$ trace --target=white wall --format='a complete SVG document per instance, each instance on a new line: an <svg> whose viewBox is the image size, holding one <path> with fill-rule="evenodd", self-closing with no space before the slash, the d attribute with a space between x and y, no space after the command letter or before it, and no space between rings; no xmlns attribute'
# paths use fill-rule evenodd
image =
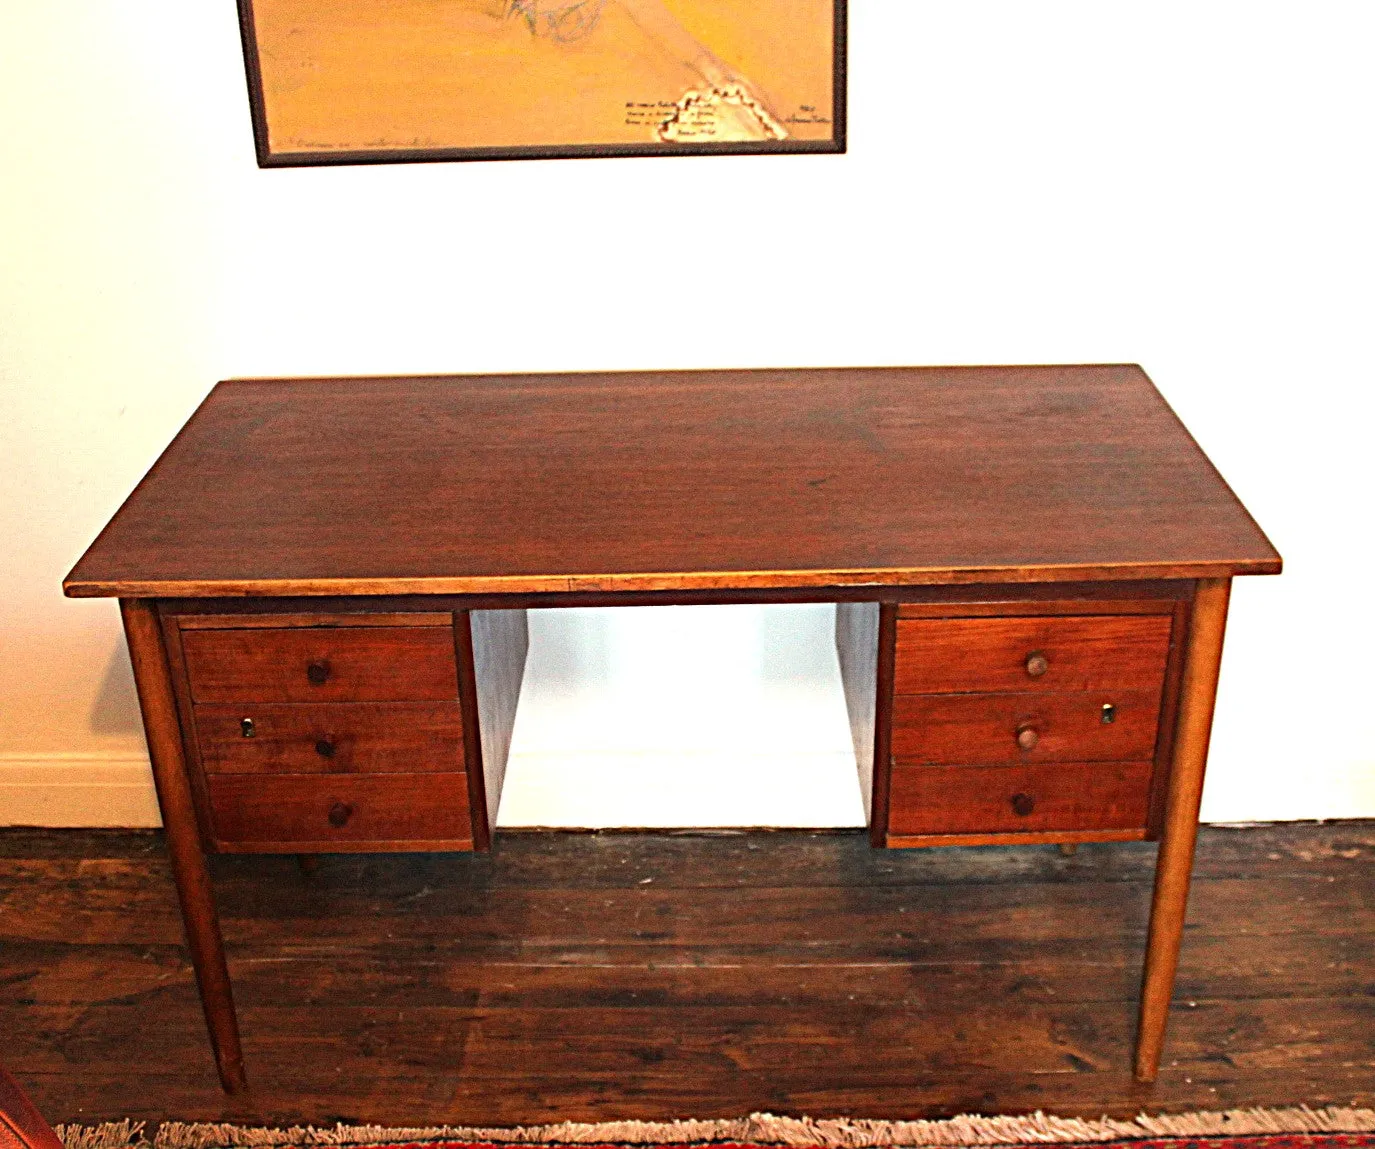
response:
<svg viewBox="0 0 1375 1149"><path fill-rule="evenodd" d="M63 601L59 579L215 380L234 375L657 367L1130 360L1142 362L1286 556L1285 576L1237 582L1204 813L1215 820L1375 815L1375 751L1367 728L1375 686L1372 516L1372 188L1370 7L1328 0L1310 3L852 0L849 155L841 157L756 157L257 170L232 5L71 0L0 6L0 98L6 129L0 208L0 822L144 821L154 816L114 603Z"/></svg>
<svg viewBox="0 0 1375 1149"><path fill-rule="evenodd" d="M825 603L758 608L744 605L543 610L531 612L531 646L498 821L501 826L864 826L865 816L834 645L835 608Z"/></svg>

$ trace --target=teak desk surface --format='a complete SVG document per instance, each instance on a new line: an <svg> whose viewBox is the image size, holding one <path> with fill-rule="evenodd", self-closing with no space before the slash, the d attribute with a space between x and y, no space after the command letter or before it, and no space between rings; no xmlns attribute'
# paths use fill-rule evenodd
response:
<svg viewBox="0 0 1375 1149"><path fill-rule="evenodd" d="M1279 571L1279 556L1138 366L645 373L385 379L231 381L218 385L63 584L69 596L158 596L429 594L886 586L1001 581L1222 577Z"/></svg>
<svg viewBox="0 0 1375 1149"><path fill-rule="evenodd" d="M229 1091L246 1084L238 1028L206 855L213 852L488 848L526 656L525 608L597 603L836 601L837 648L872 843L878 846L1159 839L1134 1070L1145 1081L1157 1073L1182 933L1231 577L1280 571L1279 556L1138 366L970 367L231 381L218 385L65 580L70 597L119 596L174 874L220 1079Z"/></svg>

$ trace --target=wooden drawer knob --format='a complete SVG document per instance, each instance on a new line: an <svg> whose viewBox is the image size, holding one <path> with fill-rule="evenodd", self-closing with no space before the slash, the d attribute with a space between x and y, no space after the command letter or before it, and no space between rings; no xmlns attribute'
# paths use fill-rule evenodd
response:
<svg viewBox="0 0 1375 1149"><path fill-rule="evenodd" d="M1035 810L1035 797L1025 793L1017 793L1011 797L1011 805L1014 812L1019 816L1028 816Z"/></svg>
<svg viewBox="0 0 1375 1149"><path fill-rule="evenodd" d="M1019 747L1026 752L1035 748L1039 741L1040 736L1035 727L1029 724L1024 724L1018 727L1016 734L1016 740Z"/></svg>
<svg viewBox="0 0 1375 1149"><path fill-rule="evenodd" d="M315 749L318 755L324 758L328 759L334 756L336 748L334 743L328 739L322 738L315 743Z"/></svg>
<svg viewBox="0 0 1375 1149"><path fill-rule="evenodd" d="M330 673L329 663L325 660L316 660L308 663L306 672L308 680L315 685L322 685L328 680Z"/></svg>
<svg viewBox="0 0 1375 1149"><path fill-rule="evenodd" d="M350 804L339 801L335 801L330 808L327 815L329 823L336 828L342 828L350 820L355 808Z"/></svg>
<svg viewBox="0 0 1375 1149"><path fill-rule="evenodd" d="M1049 670L1049 660L1042 652L1033 652L1027 658L1025 664L1026 673L1033 678L1042 676Z"/></svg>

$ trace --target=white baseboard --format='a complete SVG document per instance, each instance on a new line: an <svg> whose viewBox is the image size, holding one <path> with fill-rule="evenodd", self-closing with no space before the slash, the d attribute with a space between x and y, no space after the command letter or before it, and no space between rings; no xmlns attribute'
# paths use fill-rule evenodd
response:
<svg viewBox="0 0 1375 1149"><path fill-rule="evenodd" d="M0 754L0 826L30 826L54 828L99 827L142 828L161 825L152 777L146 755L124 752L99 754L55 753Z"/></svg>

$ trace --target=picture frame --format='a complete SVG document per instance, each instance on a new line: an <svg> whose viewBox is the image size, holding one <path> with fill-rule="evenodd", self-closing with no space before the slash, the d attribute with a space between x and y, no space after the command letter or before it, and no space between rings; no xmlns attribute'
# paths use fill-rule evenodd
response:
<svg viewBox="0 0 1375 1149"><path fill-rule="evenodd" d="M723 154L844 153L846 146L846 0L389 0L237 0L257 159L261 167L486 160Z"/></svg>

